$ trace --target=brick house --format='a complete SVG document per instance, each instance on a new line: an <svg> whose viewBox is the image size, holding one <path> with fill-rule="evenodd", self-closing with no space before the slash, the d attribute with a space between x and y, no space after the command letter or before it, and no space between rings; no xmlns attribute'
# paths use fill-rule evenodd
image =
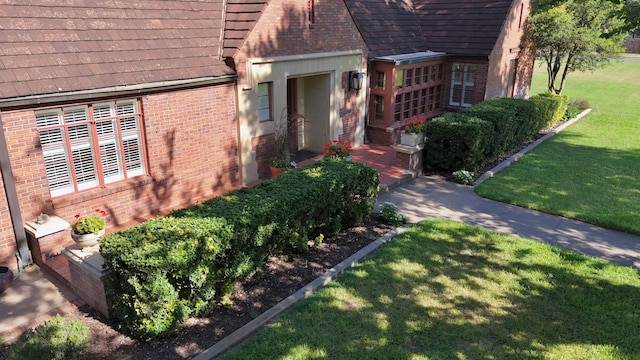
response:
<svg viewBox="0 0 640 360"><path fill-rule="evenodd" d="M99 208L107 211L108 230L228 191L240 185L235 72L222 61L220 39L223 26L223 7L220 1L205 2L196 0L124 2L71 0L63 2L8 0L0 7L0 96L2 183L0 194L0 264L16 269L18 265L16 251L26 263L30 259L38 264L59 253L70 241L68 225L76 214L88 214ZM40 225L33 220L41 213L52 215L49 222Z"/></svg>
<svg viewBox="0 0 640 360"><path fill-rule="evenodd" d="M241 164L244 183L248 183L268 177L268 167L276 128L289 119L290 134L289 147L293 153L303 150L320 154L325 143L334 139L349 140L355 147L364 143L366 91L353 90L349 86L349 74L362 73L366 68L366 46L343 1L320 1L280 0L246 2L239 0L228 1L223 54L238 72L238 104Z"/></svg>
<svg viewBox="0 0 640 360"><path fill-rule="evenodd" d="M528 97L534 60L533 54L523 40L526 24L531 8L530 0L482 0L474 1L452 0L408 0L390 1L368 0L346 0L347 5L368 46L368 72L371 84L368 105L367 134L370 141L386 145L393 145L397 143L403 121L414 116L420 116L428 119L448 111L454 111L494 97Z"/></svg>
<svg viewBox="0 0 640 360"><path fill-rule="evenodd" d="M267 177L268 163L274 135L283 111L300 115L292 125L291 150L321 151L326 140L341 138L362 145L364 134L365 92L348 88L348 74L364 69L366 54L364 43L343 2L302 2L294 0L240 1L159 0L127 4L73 0L58 5L43 0L24 5L18 0L3 4L0 14L0 81L0 116L4 129L0 142L2 161L2 192L0 196L0 263L15 269L18 265L17 256L41 264L60 253L70 240L68 222L97 208L107 210L107 231L183 206ZM36 220L39 214L49 214L49 222L39 225Z"/></svg>
<svg viewBox="0 0 640 360"><path fill-rule="evenodd" d="M268 165L277 127L288 121L291 152L318 154L328 140L343 139L357 146L369 141L394 145L402 119L415 115L431 116L497 96L527 96L532 61L519 42L530 4L525 0L457 2L441 0L356 1L312 0L156 0L128 3L124 2L69 0L64 2L7 0L0 9L0 119L2 123L0 141L0 264L15 269L20 258L42 264L70 243L68 224L76 214L87 214L98 208L108 211L106 230L110 231L268 177ZM36 219L42 213L51 217L45 224L38 224ZM362 80L361 90L351 84L354 78Z"/></svg>

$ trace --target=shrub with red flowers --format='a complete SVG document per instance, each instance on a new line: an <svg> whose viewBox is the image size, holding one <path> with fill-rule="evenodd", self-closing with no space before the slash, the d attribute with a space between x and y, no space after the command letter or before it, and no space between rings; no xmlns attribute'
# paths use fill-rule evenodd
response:
<svg viewBox="0 0 640 360"><path fill-rule="evenodd" d="M325 158L339 159L343 159L347 158L350 154L351 146L348 141L338 140L332 140L324 145L323 153Z"/></svg>
<svg viewBox="0 0 640 360"><path fill-rule="evenodd" d="M101 230L105 228L105 216L107 215L106 211L99 209L95 209L95 214L88 215L81 217L79 213L74 216L75 220L71 226L74 232L80 235L93 233L94 234L98 234Z"/></svg>
<svg viewBox="0 0 640 360"><path fill-rule="evenodd" d="M415 116L405 121L403 128L404 132L408 134L419 134L424 132L425 130L425 126L426 120L418 116Z"/></svg>

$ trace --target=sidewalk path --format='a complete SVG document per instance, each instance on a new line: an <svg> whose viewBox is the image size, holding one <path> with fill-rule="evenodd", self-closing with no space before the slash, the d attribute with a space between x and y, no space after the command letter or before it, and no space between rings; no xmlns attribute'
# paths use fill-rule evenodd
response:
<svg viewBox="0 0 640 360"><path fill-rule="evenodd" d="M472 187L460 185L434 177L419 177L395 188L391 191L380 195L377 207L387 201L396 205L401 213L409 216L409 222L414 223L426 218L445 218L484 228L495 232L517 236L543 242L555 246L623 265L633 267L640 270L640 236L633 235L606 229L577 221L505 204L482 198L475 194Z"/></svg>

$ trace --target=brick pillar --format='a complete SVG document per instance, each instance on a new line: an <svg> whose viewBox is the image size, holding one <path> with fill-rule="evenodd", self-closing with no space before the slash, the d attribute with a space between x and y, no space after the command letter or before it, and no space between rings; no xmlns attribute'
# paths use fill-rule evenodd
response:
<svg viewBox="0 0 640 360"><path fill-rule="evenodd" d="M69 264L72 288L75 293L93 308L109 318L109 311L104 288L103 279L107 273L102 268L104 261L103 257L100 255L98 246L81 249L79 249L75 244L64 249L62 253L67 259Z"/></svg>
<svg viewBox="0 0 640 360"><path fill-rule="evenodd" d="M414 176L423 175L423 153L424 145L422 144L415 146L411 146L402 144L394 146L396 153L396 165L404 169L412 171Z"/></svg>

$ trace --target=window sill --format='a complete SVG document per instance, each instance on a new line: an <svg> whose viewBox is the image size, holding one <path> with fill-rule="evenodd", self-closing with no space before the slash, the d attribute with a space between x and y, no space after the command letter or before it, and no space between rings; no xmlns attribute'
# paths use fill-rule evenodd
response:
<svg viewBox="0 0 640 360"><path fill-rule="evenodd" d="M153 178L149 175L142 175L137 177L108 185L103 188L97 188L83 191L54 198L51 200L53 208L61 208L104 197L116 193L129 190L149 184L153 182Z"/></svg>

